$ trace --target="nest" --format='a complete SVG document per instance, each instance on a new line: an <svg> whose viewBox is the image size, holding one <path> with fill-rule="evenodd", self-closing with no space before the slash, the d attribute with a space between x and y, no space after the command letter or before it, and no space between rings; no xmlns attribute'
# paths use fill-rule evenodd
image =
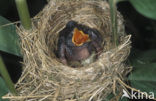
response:
<svg viewBox="0 0 156 101"><path fill-rule="evenodd" d="M69 101L67 100L76 101L100 101L108 96L112 92L119 91L121 90L121 86L117 81L119 78L123 80L130 71L132 69L124 63L128 56L130 52L130 35L126 35L124 28L123 19L119 12L117 13L118 23L117 21L118 27L119 43L118 47L114 47L111 31L110 10L107 2L103 0L95 0L97 1L89 0L65 0L63 1L51 0L47 6L43 10L39 20L33 25L35 25L32 31L26 31L23 29L18 27L17 30L21 39L21 45L24 58L23 67L23 72L21 77L16 85L19 96L15 96L9 95L12 100L29 101ZM57 48L57 44L59 32L64 28L68 21L73 20L84 25L97 29L102 35L103 41L103 51L96 61L86 66L78 68L73 68L69 66L63 65L56 56L55 52Z"/></svg>

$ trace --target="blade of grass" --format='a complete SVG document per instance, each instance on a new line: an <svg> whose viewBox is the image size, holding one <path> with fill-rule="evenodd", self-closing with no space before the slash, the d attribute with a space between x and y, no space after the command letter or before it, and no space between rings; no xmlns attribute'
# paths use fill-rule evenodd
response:
<svg viewBox="0 0 156 101"><path fill-rule="evenodd" d="M28 30L32 28L31 23L30 15L28 9L27 3L26 0L15 0L18 12L22 25L26 30Z"/></svg>
<svg viewBox="0 0 156 101"><path fill-rule="evenodd" d="M117 13L116 4L116 0L109 0L110 10L111 21L112 29L112 35L115 46L119 45L118 44L118 39L117 26Z"/></svg>
<svg viewBox="0 0 156 101"><path fill-rule="evenodd" d="M11 79L5 66L1 56L0 57L0 73L5 81L7 86L8 86L8 87L10 91L13 95L17 95L16 91L14 87L14 85Z"/></svg>

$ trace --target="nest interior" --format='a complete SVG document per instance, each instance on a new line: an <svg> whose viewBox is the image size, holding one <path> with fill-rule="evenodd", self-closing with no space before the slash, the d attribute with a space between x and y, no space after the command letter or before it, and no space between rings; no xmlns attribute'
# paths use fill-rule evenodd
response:
<svg viewBox="0 0 156 101"><path fill-rule="evenodd" d="M115 89L120 90L119 84L115 83L118 78L124 78L129 71L130 73L130 67L124 64L124 62L128 56L130 51L130 36L125 34L124 26L122 17L118 11L117 17L118 19L118 31L120 43L118 47L113 47L113 41L111 33L111 26L110 19L109 6L106 1L99 0L95 1L91 0L65 0L63 1L51 0L47 6L43 10L39 20L31 32L26 31L21 28L16 28L21 38L21 44L23 55L24 55L23 70L22 76L16 85L16 87L20 97L15 97L11 100L28 100L26 101L33 100L40 101L44 100L46 101L50 100L57 101L55 100L62 101L69 99L75 99L79 101L96 101L104 99L109 94ZM96 29L101 33L103 40L103 51L99 57L98 60L86 66L79 68L72 68L69 66L64 65L60 63L56 56L55 51L57 48L57 44L59 32L65 27L66 23L71 20L73 20L77 22Z"/></svg>

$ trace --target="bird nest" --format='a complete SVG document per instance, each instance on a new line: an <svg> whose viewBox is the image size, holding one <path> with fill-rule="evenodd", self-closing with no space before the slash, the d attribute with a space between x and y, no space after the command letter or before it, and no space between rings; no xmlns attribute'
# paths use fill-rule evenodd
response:
<svg viewBox="0 0 156 101"><path fill-rule="evenodd" d="M106 1L98 0L95 1L91 0L57 0L51 0L48 4L43 10L40 16L39 15L40 20L33 22L34 26L32 31L27 31L19 27L16 28L21 39L21 46L23 54L24 61L23 62L23 72L21 77L17 83L16 87L19 96L7 95L13 100L18 101L64 101L100 101L108 96L112 92L121 91L122 87L118 81L118 79L123 80L130 71L131 67L127 66L124 62L127 58L130 52L130 35L126 35L124 28L123 19L119 12L117 12L117 20L119 40L119 44L116 48L113 41L110 17L110 9L108 4ZM72 20L82 24L96 29L101 33L103 40L103 51L95 62L91 63L86 66L75 68L65 65L60 62L55 53L57 48L57 44L59 33L66 25L66 23Z"/></svg>

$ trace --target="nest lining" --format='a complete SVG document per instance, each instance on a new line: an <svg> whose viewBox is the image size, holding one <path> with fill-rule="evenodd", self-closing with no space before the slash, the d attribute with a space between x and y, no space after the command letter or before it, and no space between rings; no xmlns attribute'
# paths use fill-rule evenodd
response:
<svg viewBox="0 0 156 101"><path fill-rule="evenodd" d="M107 2L99 0L95 1L89 0L80 0L76 1L72 0L59 1L51 0L47 6L44 9L36 27L30 32L24 30L20 28L17 28L19 34L21 38L21 44L23 55L24 55L23 70L22 76L16 85L17 90L21 96L11 100L23 100L30 101L28 100L43 101L41 100L48 101L50 100L57 101L55 100L62 101L69 99L76 99L76 101L96 101L104 99L109 94L113 91L113 89L121 90L119 84L116 84L117 88L113 88L114 84L117 78L125 78L126 74L130 71L130 67L125 65L124 62L129 54L130 50L130 35L126 35L124 30L124 26L122 17L118 11L118 32L120 40L120 45L117 47L112 47L113 45L111 33L111 26L110 21L109 6ZM98 30L102 35L104 41L102 45L104 48L98 60L86 66L79 68L72 68L69 66L64 65L60 63L55 54L55 50L57 49L58 33L65 27L66 23L71 20L73 20L90 27Z"/></svg>

